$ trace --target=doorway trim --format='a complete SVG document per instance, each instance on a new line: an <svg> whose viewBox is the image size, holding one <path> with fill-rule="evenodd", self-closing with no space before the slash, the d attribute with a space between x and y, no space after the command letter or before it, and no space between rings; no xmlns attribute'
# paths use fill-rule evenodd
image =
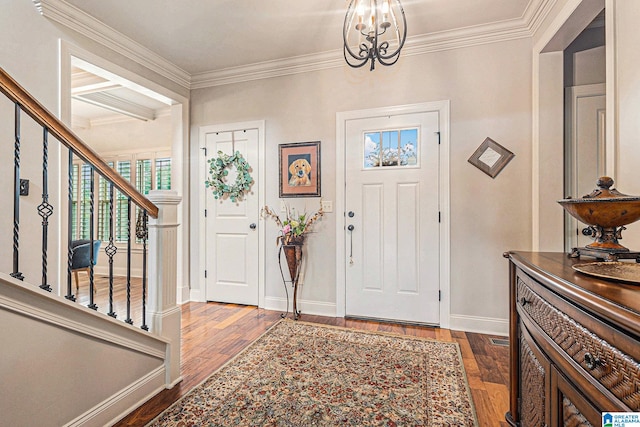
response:
<svg viewBox="0 0 640 427"><path fill-rule="evenodd" d="M531 238L533 251L562 251L564 247L564 217L554 200L564 197L564 167L563 163L564 143L564 102L563 51L590 22L606 7L609 12L613 12L615 0L568 0L545 29L535 36L532 57L532 215ZM615 179L615 154L616 150L614 128L615 105L612 104L613 96L607 96L606 115L606 155L607 161L605 173ZM614 40L611 33L613 26L613 13L606 13L606 55L607 93L614 94L615 74L610 72ZM549 159L555 159L553 164Z"/></svg>
<svg viewBox="0 0 640 427"><path fill-rule="evenodd" d="M66 40L59 39L59 70L60 94L59 117L71 129L71 72L72 56L140 86L141 90L147 89L174 102L170 108L173 131L171 148L172 154L172 187L182 199L178 208L177 263L176 269L177 281L177 303L181 304L189 300L191 272L189 263L190 255L190 230L189 209L190 203L189 181L190 169L186 160L190 158L189 129L190 105L188 97L163 86L133 71L116 64L105 58L80 47ZM60 143L56 149L51 151L50 156L59 156L61 174L53 179L58 180L67 175L67 162L62 159L62 147ZM67 211L62 209L59 230L60 241L66 245L64 237L67 233ZM66 263L57 262L57 270L58 284L66 283ZM61 205L62 192L58 192L57 205ZM61 181L51 184L61 186Z"/></svg>
<svg viewBox="0 0 640 427"><path fill-rule="evenodd" d="M428 112L439 112L440 141L439 160L439 178L438 182L439 198L439 208L441 215L439 247L440 258L439 267L440 288L441 292L439 326L443 328L449 328L450 324L450 175L450 161L449 157L450 145L450 100L432 102L341 112L336 113L336 201L335 205L336 223L336 316L344 317L346 313L346 257L344 241L346 234L345 195L345 165L346 129L347 121L367 118L386 117L392 115L410 114Z"/></svg>
<svg viewBox="0 0 640 427"><path fill-rule="evenodd" d="M199 137L198 144L200 153L197 158L199 183L204 183L207 178L206 158L203 148L204 144L203 135L210 132L229 132L250 129L258 129L258 184L258 206L263 207L265 203L265 170L266 166L265 153L265 120L209 125L200 126L198 132ZM265 269L266 265L265 252L266 227L262 226L263 222L259 220L258 235L258 307L263 308L265 304ZM191 290L191 301L206 302L206 279L204 275L204 270L206 263L206 243L204 238L200 237L197 244L199 249L198 260L198 290ZM203 184L199 186L199 205L202 211L198 213L198 223L199 236L205 235L206 225L204 210L206 203L206 191L210 191Z"/></svg>

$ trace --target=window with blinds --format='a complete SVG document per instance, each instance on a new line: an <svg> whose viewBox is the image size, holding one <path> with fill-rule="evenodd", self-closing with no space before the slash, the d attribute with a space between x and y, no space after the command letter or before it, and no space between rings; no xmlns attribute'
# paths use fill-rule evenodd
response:
<svg viewBox="0 0 640 427"><path fill-rule="evenodd" d="M113 227L114 241L118 243L126 243L128 238L128 225L131 220L131 227L132 239L137 243L142 243L135 239L135 224L138 208L130 214L128 207L128 198L114 188L113 224L109 222L110 209L109 194L110 184L103 178L96 173L94 200L95 207L94 216L96 234L93 238L108 242L110 233L110 227ZM113 168L125 179L133 183L138 191L146 195L153 189L167 190L171 189L171 158L153 153L137 153L128 155L122 155L113 160L107 161L108 165ZM90 177L91 169L89 165L83 164L79 162L73 165L72 198L72 239L90 239L90 200L91 182Z"/></svg>

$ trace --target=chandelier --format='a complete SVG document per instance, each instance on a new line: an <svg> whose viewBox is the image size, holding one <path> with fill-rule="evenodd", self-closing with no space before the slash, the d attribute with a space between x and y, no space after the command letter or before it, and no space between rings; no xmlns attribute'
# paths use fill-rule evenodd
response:
<svg viewBox="0 0 640 427"><path fill-rule="evenodd" d="M405 13L399 0L350 0L343 27L344 56L348 65L354 68L360 68L370 61L370 71L374 70L376 61L383 65L387 66L395 64L399 58L401 50L405 42L407 31Z"/></svg>

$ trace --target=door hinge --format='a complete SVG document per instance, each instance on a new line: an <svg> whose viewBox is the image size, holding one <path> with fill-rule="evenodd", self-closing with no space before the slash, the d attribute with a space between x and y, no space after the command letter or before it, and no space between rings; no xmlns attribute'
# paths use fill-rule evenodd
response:
<svg viewBox="0 0 640 427"><path fill-rule="evenodd" d="M441 213L439 210L438 215L438 222L441 223Z"/></svg>
<svg viewBox="0 0 640 427"><path fill-rule="evenodd" d="M441 135L439 131L438 132L434 132L437 134L438 138L438 145L442 144L441 143Z"/></svg>
<svg viewBox="0 0 640 427"><path fill-rule="evenodd" d="M204 270L204 277L207 278L207 270Z"/></svg>
<svg viewBox="0 0 640 427"><path fill-rule="evenodd" d="M205 209L204 212L204 216L207 217L207 209Z"/></svg>
<svg viewBox="0 0 640 427"><path fill-rule="evenodd" d="M202 147L200 148L204 151L204 155L207 156L207 149L206 147Z"/></svg>
<svg viewBox="0 0 640 427"><path fill-rule="evenodd" d="M438 300L441 301L441 295L442 297L441 293L441 290L439 290L438 293Z"/></svg>

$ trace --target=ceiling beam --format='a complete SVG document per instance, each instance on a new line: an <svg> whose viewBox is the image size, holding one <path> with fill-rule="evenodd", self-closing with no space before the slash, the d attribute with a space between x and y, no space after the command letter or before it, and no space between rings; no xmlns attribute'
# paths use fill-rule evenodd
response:
<svg viewBox="0 0 640 427"><path fill-rule="evenodd" d="M94 93L88 93L81 95L73 95L72 98L76 100L84 102L132 117L146 121L154 120L156 116L155 110L131 102L110 94L102 92L96 92Z"/></svg>

